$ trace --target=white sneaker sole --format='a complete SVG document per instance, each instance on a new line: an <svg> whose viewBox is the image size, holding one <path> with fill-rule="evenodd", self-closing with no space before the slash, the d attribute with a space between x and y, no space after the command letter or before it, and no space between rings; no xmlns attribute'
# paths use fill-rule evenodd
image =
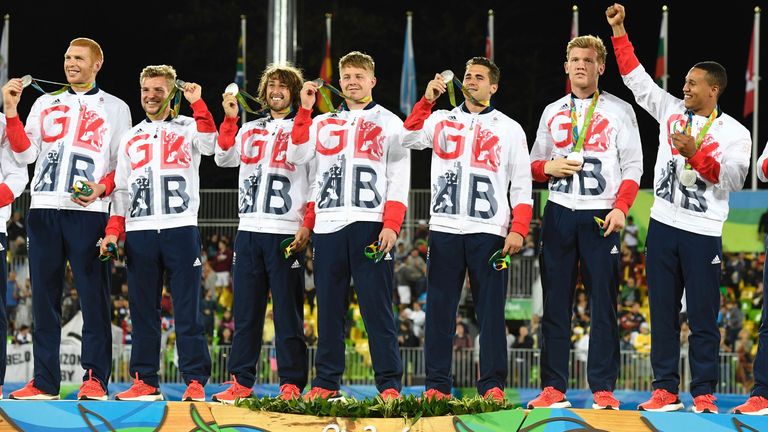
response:
<svg viewBox="0 0 768 432"><path fill-rule="evenodd" d="M596 403L593 403L592 408L594 410L619 410L618 404L615 408L613 405L602 406Z"/></svg>
<svg viewBox="0 0 768 432"><path fill-rule="evenodd" d="M214 396L212 399L213 402L217 402L228 405L234 405L235 401L236 400L227 400L219 399Z"/></svg>
<svg viewBox="0 0 768 432"><path fill-rule="evenodd" d="M160 401L164 400L164 398L162 394L158 395L148 395L126 398L120 398L117 396L115 396L115 400L120 401Z"/></svg>
<svg viewBox="0 0 768 432"><path fill-rule="evenodd" d="M768 408L765 408L758 411L748 412L738 412L734 411L733 413L739 415L740 415L763 416L768 415Z"/></svg>
<svg viewBox="0 0 768 432"><path fill-rule="evenodd" d="M108 400L108 396L106 395L99 397L78 397L78 400L81 401L86 401L90 400L97 401L104 401Z"/></svg>
<svg viewBox="0 0 768 432"><path fill-rule="evenodd" d="M56 396L50 395L46 395L43 394L39 395L24 397L14 397L12 394L9 398L9 399L14 400L59 400L61 396L55 395Z"/></svg>
<svg viewBox="0 0 768 432"><path fill-rule="evenodd" d="M641 406L637 406L639 411L656 412L670 412L679 411L684 409L684 406L681 402L676 404L669 404L664 406L660 408L654 409L642 408Z"/></svg>
<svg viewBox="0 0 768 432"><path fill-rule="evenodd" d="M717 409L713 411L706 409L700 411L693 407L692 411L697 414L718 414L718 410Z"/></svg>
<svg viewBox="0 0 768 432"><path fill-rule="evenodd" d="M538 407L530 405L531 404L527 405L528 409L543 408L569 408L573 405L568 401L564 401L560 402L557 402L552 404L548 406L538 406Z"/></svg>

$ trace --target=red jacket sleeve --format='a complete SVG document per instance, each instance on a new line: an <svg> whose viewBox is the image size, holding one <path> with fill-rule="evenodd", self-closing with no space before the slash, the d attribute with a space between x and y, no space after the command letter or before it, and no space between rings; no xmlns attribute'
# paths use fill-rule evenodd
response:
<svg viewBox="0 0 768 432"><path fill-rule="evenodd" d="M411 131L423 129L423 125L426 120L431 114L434 102L430 102L423 96L414 106L411 112L406 119L404 123L405 129Z"/></svg>
<svg viewBox="0 0 768 432"><path fill-rule="evenodd" d="M623 180L619 188L615 202L613 207L622 211L626 216L636 197L640 186L634 180Z"/></svg>
<svg viewBox="0 0 768 432"><path fill-rule="evenodd" d="M307 207L302 225L302 227L307 227L311 232L314 228L316 215L315 212L315 202L308 202Z"/></svg>
<svg viewBox="0 0 768 432"><path fill-rule="evenodd" d="M230 149L235 143L235 139L239 128L237 123L238 121L238 117L231 117L225 116L225 117L219 128L218 143L220 148L225 151Z"/></svg>
<svg viewBox="0 0 768 432"><path fill-rule="evenodd" d="M611 38L613 44L614 50L621 75L626 75L639 66L640 62L635 55L633 46L629 40L628 36L626 33L625 35Z"/></svg>
<svg viewBox="0 0 768 432"><path fill-rule="evenodd" d="M200 99L191 105L193 112L193 117L196 122L198 132L207 133L211 133L216 132L215 122L203 99Z"/></svg>
<svg viewBox="0 0 768 432"><path fill-rule="evenodd" d="M116 235L119 239L125 231L125 217L121 216L115 215L111 216L105 229L105 235Z"/></svg>
<svg viewBox="0 0 768 432"><path fill-rule="evenodd" d="M6 117L6 131L10 144L12 150L17 153L21 153L30 147L31 144L28 137L25 132L23 124L18 116Z"/></svg>
<svg viewBox="0 0 768 432"><path fill-rule="evenodd" d="M298 145L306 143L309 141L309 128L312 122L311 115L311 110L300 107L298 112L294 119L293 127L291 133L291 140L294 145Z"/></svg>
<svg viewBox="0 0 768 432"><path fill-rule="evenodd" d="M531 163L531 172L533 180L537 182L541 182L545 183L548 182L550 177L546 174L544 169L547 161L545 160L536 160Z"/></svg>
<svg viewBox="0 0 768 432"><path fill-rule="evenodd" d="M0 183L0 207L4 207L10 204L14 201L14 197L13 193L10 188L6 183Z"/></svg>
<svg viewBox="0 0 768 432"><path fill-rule="evenodd" d="M392 229L394 231L399 234L405 215L407 209L405 205L398 201L386 201L384 205L383 222L383 227Z"/></svg>
<svg viewBox="0 0 768 432"><path fill-rule="evenodd" d="M708 181L714 184L719 183L720 163L716 160L708 153L699 149L687 162L703 177Z"/></svg>
<svg viewBox="0 0 768 432"><path fill-rule="evenodd" d="M114 170L105 175L98 183L104 185L106 189L105 190L102 196L105 197L111 195L111 194L115 188L115 180L114 182L115 174Z"/></svg>
<svg viewBox="0 0 768 432"><path fill-rule="evenodd" d="M530 222L532 218L532 206L528 204L518 204L513 210L511 232L515 232L521 235L525 239L529 232Z"/></svg>

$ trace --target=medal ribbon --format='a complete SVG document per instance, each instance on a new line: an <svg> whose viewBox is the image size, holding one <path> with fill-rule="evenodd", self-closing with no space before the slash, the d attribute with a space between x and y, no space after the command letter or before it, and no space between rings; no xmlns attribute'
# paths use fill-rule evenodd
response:
<svg viewBox="0 0 768 432"><path fill-rule="evenodd" d="M700 147L706 134L717 116L719 111L717 106L715 108L708 118L706 122L700 130L695 140L696 149L697 151ZM685 134L691 136L692 132L693 114L692 110L687 110L687 123L685 129ZM684 168L689 170L693 167L687 161Z"/></svg>
<svg viewBox="0 0 768 432"><path fill-rule="evenodd" d="M572 130L572 134L575 144L573 152L581 152L587 132L592 120L593 114L599 98L599 90L596 90L591 103L589 107L581 129L581 133L579 133L578 122L574 95L571 93L570 111Z"/></svg>
<svg viewBox="0 0 768 432"><path fill-rule="evenodd" d="M90 89L94 86L94 83L80 84L66 84L57 82L34 78L32 78L31 86L36 89L42 93L54 96L61 94L68 90L70 87ZM55 91L49 93L43 90L37 82L41 82L63 86L61 88Z"/></svg>
<svg viewBox="0 0 768 432"><path fill-rule="evenodd" d="M350 100L356 103L362 104L366 104L373 100L371 96L367 96L362 99L358 100L350 98L345 95L338 89L332 85L321 78L319 78L313 81L318 82L322 81L322 87L326 87L334 94L345 100ZM332 107L333 106L328 95L321 91L319 91L323 100L327 106ZM332 112L336 112L335 108Z"/></svg>
<svg viewBox="0 0 768 432"><path fill-rule="evenodd" d="M456 108L456 102L455 97L454 86L458 87L462 92L466 98L470 100L474 104L486 107L490 106L490 101L480 101L473 96L467 89L463 87L462 83L458 79L454 77L453 80L447 83L448 90L449 96L449 100L452 106Z"/></svg>

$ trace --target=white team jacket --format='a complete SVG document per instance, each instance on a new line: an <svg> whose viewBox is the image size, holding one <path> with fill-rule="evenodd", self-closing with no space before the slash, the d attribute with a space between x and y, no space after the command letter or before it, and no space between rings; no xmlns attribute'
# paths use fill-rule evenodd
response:
<svg viewBox="0 0 768 432"><path fill-rule="evenodd" d="M238 211L240 219L239 230L281 234L294 234L302 224L307 207L310 182L314 180L314 163L297 166L286 162L286 155L294 118L274 119L269 115L248 122L233 136L226 131L237 130L236 119L225 119L221 127L215 150L215 162L220 167L239 167L238 194Z"/></svg>
<svg viewBox="0 0 768 432"><path fill-rule="evenodd" d="M729 115L722 113L716 118L704 138L701 147L694 157L716 161L720 165L716 183L709 181L698 172L696 184L690 187L683 187L678 180L685 164L685 159L672 145L668 135L685 129L687 118L684 102L661 89L639 63L634 55L627 36L612 39L624 82L634 94L638 104L648 111L659 123L659 144L654 171L654 203L651 209L651 217L659 222L687 231L707 236L721 236L724 222L727 218L729 207L729 192L742 189L750 165L751 139L748 130ZM691 134L696 137L708 118L694 115ZM627 72L632 65L637 65Z"/></svg>
<svg viewBox="0 0 768 432"><path fill-rule="evenodd" d="M185 116L170 117L164 121L152 121L144 119L121 138L116 171L112 215L125 217L125 231L156 230L196 225L199 206L199 166L202 155L212 155L218 134L211 116L202 99L193 104L195 119Z"/></svg>
<svg viewBox="0 0 768 432"><path fill-rule="evenodd" d="M430 230L455 234L486 233L507 237L512 209L521 204L531 206L531 175L526 138L522 127L515 121L491 107L480 113L470 113L463 104L450 111L436 110L424 121L422 127L407 132L403 141L403 147L420 150L427 148L433 148L431 164L432 197L430 211ZM407 121L407 127L411 127L410 120L418 116L421 110L431 109L431 104L422 98ZM527 222L522 236L527 235Z"/></svg>
<svg viewBox="0 0 768 432"><path fill-rule="evenodd" d="M0 206L0 233L6 233L6 222L10 219L13 200L22 194L28 181L28 172L26 164L20 164L15 159L5 132L6 124L4 115L0 113Z"/></svg>
<svg viewBox="0 0 768 432"><path fill-rule="evenodd" d="M571 209L612 209L623 180L631 180L639 185L643 170L642 149L636 117L632 106L611 94L601 91L582 149L585 162L581 171L568 178L550 178L548 185L550 191L548 200ZM543 111L530 157L532 161L566 158L574 146L570 111L571 95L569 94L548 105ZM582 127L587 112L592 101L591 97L585 99L575 98L578 128Z"/></svg>
<svg viewBox="0 0 768 432"><path fill-rule="evenodd" d="M288 162L301 165L316 159L315 194L314 198L316 218L314 232L327 233L335 232L354 222L362 221L383 222L385 203L395 201L406 207L410 182L410 152L401 145L403 131L402 120L373 101L363 109L349 111L346 107L337 113L325 113L314 118L308 132L308 139L297 143L292 139L288 146L287 157ZM297 130L299 119L307 110L300 109L294 123L294 134Z"/></svg>
<svg viewBox="0 0 768 432"><path fill-rule="evenodd" d="M78 180L98 181L115 169L119 139L132 126L129 108L125 102L95 87L86 93L76 93L70 90L57 95L44 94L35 101L27 118L25 129L31 145L23 151L14 155L18 163L27 164L37 161L31 185L31 208L41 208L104 212L108 212L110 199L106 197L98 199L85 208L70 200L71 186Z"/></svg>

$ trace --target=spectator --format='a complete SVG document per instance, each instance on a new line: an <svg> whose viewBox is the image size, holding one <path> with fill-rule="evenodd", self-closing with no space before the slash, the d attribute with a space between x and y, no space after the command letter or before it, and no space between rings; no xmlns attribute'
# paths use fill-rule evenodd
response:
<svg viewBox="0 0 768 432"><path fill-rule="evenodd" d="M228 328L232 331L234 331L234 323L233 314L231 309L226 309L223 313L220 323L219 322L220 335L224 328ZM266 339L265 342L268 343ZM268 340L271 341L271 339Z"/></svg>
<svg viewBox="0 0 768 432"><path fill-rule="evenodd" d="M209 260L203 263L202 276L202 287L204 293L211 293L211 299L214 299L216 296L217 280L217 276L212 267Z"/></svg>
<svg viewBox="0 0 768 432"><path fill-rule="evenodd" d="M307 346L315 346L317 343L317 338L314 326L311 322L305 321L304 326L304 338Z"/></svg>
<svg viewBox="0 0 768 432"><path fill-rule="evenodd" d="M641 325L645 322L645 318L640 312L640 304L636 302L631 305L631 310L626 310L621 313L619 320L621 334L627 334L638 331Z"/></svg>
<svg viewBox="0 0 768 432"><path fill-rule="evenodd" d="M651 337L648 324L646 322L642 322L639 327L639 333L635 336L633 345L638 353L645 354L650 354L651 348Z"/></svg>
<svg viewBox="0 0 768 432"><path fill-rule="evenodd" d="M314 313L315 307L316 293L317 295L314 279L314 261L312 258L311 247L307 247L307 258L305 262L305 271L304 286L306 301L309 306L311 314Z"/></svg>
<svg viewBox="0 0 768 432"><path fill-rule="evenodd" d="M16 277L16 272L9 270L7 282L6 297L6 311L7 317L9 321L14 322L15 320L15 314L19 299L19 288L18 283Z"/></svg>
<svg viewBox="0 0 768 432"><path fill-rule="evenodd" d="M213 298L216 292L207 291L203 291L204 295L204 299L201 303L201 309L204 329L207 339L210 341L213 335L215 324L215 317L217 305L216 301Z"/></svg>
<svg viewBox="0 0 768 432"><path fill-rule="evenodd" d="M426 219L420 219L417 223L414 233L413 240L415 244L418 240L422 240L426 242L428 239L429 232L429 228Z"/></svg>
<svg viewBox="0 0 768 432"><path fill-rule="evenodd" d="M633 257L637 255L638 249L639 239L638 241L639 234L639 230L638 226L634 224L633 216L628 216L626 219L626 224L624 228L622 240L623 242L632 253Z"/></svg>
<svg viewBox="0 0 768 432"><path fill-rule="evenodd" d="M529 328L523 325L518 330L518 336L514 342L513 347L517 349L531 349L534 347L534 343L533 338L529 334Z"/></svg>
<svg viewBox="0 0 768 432"><path fill-rule="evenodd" d="M576 295L576 301L573 310L574 315L573 322L575 326L580 326L585 328L589 325L590 321L590 306L588 298L585 291L582 289L578 289Z"/></svg>
<svg viewBox="0 0 768 432"><path fill-rule="evenodd" d="M7 240L8 244L13 244L16 240L18 238L26 239L26 229L22 215L19 211L14 211L12 216L7 225Z"/></svg>
<svg viewBox="0 0 768 432"><path fill-rule="evenodd" d="M424 333L425 317L426 319L425 313L422 309L422 303L415 301L412 304L412 308L410 312L409 317L412 323L412 329L415 336L420 339L423 337Z"/></svg>
<svg viewBox="0 0 768 432"><path fill-rule="evenodd" d="M221 329L221 333L219 341L219 346L231 346L232 342L233 331L228 327L224 327Z"/></svg>
<svg viewBox="0 0 768 432"><path fill-rule="evenodd" d="M70 321L80 310L80 303L77 290L75 288L71 288L68 295L63 299L62 304L61 314L62 324L63 325Z"/></svg>
<svg viewBox="0 0 768 432"><path fill-rule="evenodd" d="M28 326L28 327L32 325L32 311L31 284L29 279L27 279L25 288L19 290L19 300L16 312L15 326L19 328L24 325Z"/></svg>
<svg viewBox="0 0 768 432"><path fill-rule="evenodd" d="M28 344L32 343L32 336L29 330L30 330L29 325L20 325L19 329L14 338L14 344L21 345Z"/></svg>
<svg viewBox="0 0 768 432"><path fill-rule="evenodd" d="M625 284L622 286L620 296L621 300L621 304L625 306L630 306L634 303L639 303L641 299L640 298L640 291L636 284L634 277L629 276L631 277L627 277Z"/></svg>
<svg viewBox="0 0 768 432"><path fill-rule="evenodd" d="M744 314L738 306L735 300L729 299L726 303L726 311L724 319L724 326L726 333L725 343L732 349L734 348L735 342L742 328L744 320Z"/></svg>
<svg viewBox="0 0 768 432"><path fill-rule="evenodd" d="M230 284L230 274L232 266L233 252L226 240L223 239L218 242L218 250L211 262L211 265L216 274L216 286L219 288L228 287Z"/></svg>
<svg viewBox="0 0 768 432"><path fill-rule="evenodd" d="M411 327L411 322L408 320L401 320L399 325L398 346L406 348L411 348L418 347L420 344L419 339L415 335Z"/></svg>

